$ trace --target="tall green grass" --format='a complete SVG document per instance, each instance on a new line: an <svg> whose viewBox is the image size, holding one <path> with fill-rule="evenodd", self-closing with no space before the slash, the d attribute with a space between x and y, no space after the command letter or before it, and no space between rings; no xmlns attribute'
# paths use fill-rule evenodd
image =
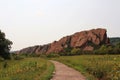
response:
<svg viewBox="0 0 120 80"><path fill-rule="evenodd" d="M54 58L54 60L57 60L71 67L72 67L81 72L86 76L87 76L89 80L96 80L94 79L103 80L120 80L120 55L82 55L80 56L65 56L57 58Z"/></svg>
<svg viewBox="0 0 120 80"><path fill-rule="evenodd" d="M54 68L53 64L48 61L44 59L38 58L24 58L26 59L18 60L12 60L8 61L0 62L0 80L49 80L51 76L54 69Z"/></svg>

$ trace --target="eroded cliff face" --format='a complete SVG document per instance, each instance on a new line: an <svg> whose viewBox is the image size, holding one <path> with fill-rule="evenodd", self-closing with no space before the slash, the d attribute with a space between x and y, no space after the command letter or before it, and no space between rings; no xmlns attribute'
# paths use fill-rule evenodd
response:
<svg viewBox="0 0 120 80"><path fill-rule="evenodd" d="M98 28L100 29L94 29L86 31L78 32L72 35L61 38L59 41L55 41L52 43L45 45L40 45L39 47L39 45L31 47L25 48L19 51L18 53L29 53L44 54L48 54L53 52L57 53L62 52L64 52L64 49L67 48L79 48L83 50L94 50L95 46L99 46L103 44L109 44L109 38L107 36L106 30L104 29Z"/></svg>

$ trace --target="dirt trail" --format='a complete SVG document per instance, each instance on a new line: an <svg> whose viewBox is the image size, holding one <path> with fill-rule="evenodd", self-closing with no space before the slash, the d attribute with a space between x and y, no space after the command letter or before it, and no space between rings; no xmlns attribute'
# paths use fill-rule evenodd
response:
<svg viewBox="0 0 120 80"><path fill-rule="evenodd" d="M84 76L79 72L61 63L56 61L51 61L55 66L55 72L52 79L50 80L86 80Z"/></svg>

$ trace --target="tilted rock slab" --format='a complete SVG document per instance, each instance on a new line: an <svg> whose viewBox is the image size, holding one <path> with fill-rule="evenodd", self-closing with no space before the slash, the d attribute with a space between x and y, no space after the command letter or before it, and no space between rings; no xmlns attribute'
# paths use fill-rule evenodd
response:
<svg viewBox="0 0 120 80"><path fill-rule="evenodd" d="M20 53L29 53L44 54L48 54L53 52L57 53L62 52L64 52L64 49L67 48L71 47L72 48L79 48L83 50L87 50L91 51L94 50L94 46L92 45L99 46L103 44L109 44L109 38L107 37L107 33L106 29L97 28L99 29L94 29L86 31L78 32L72 35L61 38L59 41L55 41L52 43L44 45L39 45L26 48L25 48L17 52Z"/></svg>

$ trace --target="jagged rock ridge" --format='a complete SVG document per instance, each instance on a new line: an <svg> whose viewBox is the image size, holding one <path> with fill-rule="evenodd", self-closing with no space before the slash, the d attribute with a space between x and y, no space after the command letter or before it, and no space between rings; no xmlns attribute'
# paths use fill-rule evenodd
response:
<svg viewBox="0 0 120 80"><path fill-rule="evenodd" d="M99 29L94 29L86 31L78 32L72 35L61 38L59 41L55 41L52 43L45 45L39 45L26 48L25 48L17 52L20 53L29 53L44 54L48 54L53 52L57 53L64 52L64 49L67 48L79 48L83 50L94 50L95 47L94 48L94 44L96 46L99 46L103 44L109 44L109 38L107 36L106 29L105 29L97 28Z"/></svg>

